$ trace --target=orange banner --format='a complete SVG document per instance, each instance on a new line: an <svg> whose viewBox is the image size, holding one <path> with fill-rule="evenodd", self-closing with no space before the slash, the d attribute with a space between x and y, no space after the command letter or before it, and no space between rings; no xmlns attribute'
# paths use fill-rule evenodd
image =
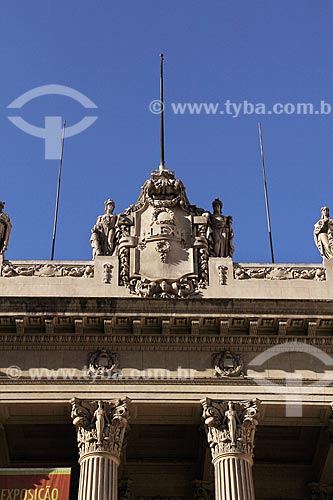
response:
<svg viewBox="0 0 333 500"><path fill-rule="evenodd" d="M71 468L56 468L54 469L0 469L0 500L69 500L70 480Z"/></svg>

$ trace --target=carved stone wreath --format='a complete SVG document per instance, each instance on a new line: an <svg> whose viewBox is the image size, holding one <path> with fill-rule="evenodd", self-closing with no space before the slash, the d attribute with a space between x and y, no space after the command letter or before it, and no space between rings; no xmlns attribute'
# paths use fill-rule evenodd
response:
<svg viewBox="0 0 333 500"><path fill-rule="evenodd" d="M173 211L166 207L161 206L163 207L155 207L152 216L152 220L151 225L155 224L154 223L158 224L162 224L175 225L175 216ZM169 215L169 219L160 221L158 218L161 213L166 213Z"/></svg>
<svg viewBox="0 0 333 500"><path fill-rule="evenodd" d="M119 362L117 354L107 350L99 350L89 354L88 361L88 374L91 376L109 377L117 373Z"/></svg>
<svg viewBox="0 0 333 500"><path fill-rule="evenodd" d="M234 354L228 350L226 350L216 355L214 359L214 375L221 378L228 377L239 377L243 378L244 374L243 367L244 369L244 364L240 356L241 355Z"/></svg>

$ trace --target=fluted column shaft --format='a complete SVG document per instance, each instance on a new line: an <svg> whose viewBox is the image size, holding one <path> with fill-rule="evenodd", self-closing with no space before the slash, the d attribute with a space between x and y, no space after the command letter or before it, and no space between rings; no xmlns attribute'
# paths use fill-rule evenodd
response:
<svg viewBox="0 0 333 500"><path fill-rule="evenodd" d="M255 500L255 496L254 489L252 471L252 463L240 455L235 454L235 455L220 457L213 461L215 474L215 484L216 500Z"/></svg>
<svg viewBox="0 0 333 500"><path fill-rule="evenodd" d="M103 499L117 500L118 494L118 472L119 460L115 457L107 453L101 452L87 455L80 460L80 476L78 500L105 500Z"/></svg>
<svg viewBox="0 0 333 500"><path fill-rule="evenodd" d="M82 401L75 398L72 401L72 414L73 422L77 429L77 435L79 451L80 476L79 485L78 500L118 500L118 469L120 462L120 457L127 426L128 412L128 399L108 402L98 401Z"/></svg>
<svg viewBox="0 0 333 500"><path fill-rule="evenodd" d="M202 403L208 441L211 449L215 480L215 500L255 500L254 486L252 473L254 438L258 415L258 400L239 402L213 401L207 398Z"/></svg>

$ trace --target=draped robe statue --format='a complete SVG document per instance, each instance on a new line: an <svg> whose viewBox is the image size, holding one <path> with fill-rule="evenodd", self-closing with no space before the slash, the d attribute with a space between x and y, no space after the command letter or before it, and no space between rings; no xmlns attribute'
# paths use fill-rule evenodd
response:
<svg viewBox="0 0 333 500"><path fill-rule="evenodd" d="M210 223L208 239L210 246L210 252L212 256L219 257L232 257L233 253L234 253L233 240L234 233L232 227L232 217L223 215L222 212L222 202L216 197L212 204L213 208L213 214L210 215Z"/></svg>
<svg viewBox="0 0 333 500"><path fill-rule="evenodd" d="M93 259L97 256L112 256L116 247L116 233L117 215L112 214L115 207L113 200L109 199L105 202L105 210L104 214L98 217L96 223L92 229L90 241L93 251Z"/></svg>
<svg viewBox="0 0 333 500"><path fill-rule="evenodd" d="M4 254L4 253L7 249L9 241L11 231L12 227L11 221L9 215L8 215L3 212L3 210L5 203L6 202L0 201L0 254Z"/></svg>
<svg viewBox="0 0 333 500"><path fill-rule="evenodd" d="M333 258L333 221L330 217L329 208L325 206L321 210L322 215L320 220L315 224L314 229L314 237L315 243L322 257L329 258Z"/></svg>

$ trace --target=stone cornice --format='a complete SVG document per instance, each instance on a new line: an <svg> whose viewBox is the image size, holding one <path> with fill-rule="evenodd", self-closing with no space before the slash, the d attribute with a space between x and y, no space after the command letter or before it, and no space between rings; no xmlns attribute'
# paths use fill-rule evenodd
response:
<svg viewBox="0 0 333 500"><path fill-rule="evenodd" d="M183 335L168 336L154 335L76 335L60 334L56 335L34 334L17 335L13 334L0 335L1 350L12 350L17 349L37 351L42 350L59 350L63 349L75 351L80 351L111 344L113 349L120 348L125 351L153 351L157 350L180 351L208 351L213 353L225 347L237 348L238 353L247 352L259 352L268 347L290 342L297 342L321 348L328 352L333 352L332 336L318 337L314 338L293 336L288 338L275 336L250 337L238 336L227 337L211 335L203 335L199 336Z"/></svg>
<svg viewBox="0 0 333 500"><path fill-rule="evenodd" d="M0 316L16 314L25 315L29 314L34 316L60 314L68 315L75 314L81 316L91 314L98 317L108 315L123 314L129 316L147 315L164 316L182 315L200 317L209 316L248 315L263 315L268 317L288 315L303 315L307 317L321 317L329 314L333 319L332 308L333 300L308 298L308 300L300 299L260 299L238 298L211 298L186 300L174 299L165 300L161 299L116 298L112 297L54 297L50 296L18 297L0 297Z"/></svg>
<svg viewBox="0 0 333 500"><path fill-rule="evenodd" d="M209 383L209 387L223 387L221 386L229 387L237 385L237 387L257 387L253 378L239 379L231 379L223 380L208 376L189 379L185 378L178 379L174 377L166 378L162 378L157 380L150 378L137 378L129 377L102 379L87 380L87 378L74 378L73 380L59 379L56 380L57 385L83 385L92 384L95 386L104 386L110 384L113 386L130 385L154 386L167 385L173 386L194 385L203 385ZM46 377L38 380L22 376L20 379L11 379L6 376L2 379L2 375L0 371L0 386L16 385L20 384L37 386L55 382L54 380ZM295 383L295 387L299 388L304 387L312 387L315 383L317 389L321 387L318 383L318 379L302 378L302 384ZM270 383L285 388L286 378L271 378L267 377L264 379L266 386ZM288 387L294 387L290 385Z"/></svg>
<svg viewBox="0 0 333 500"><path fill-rule="evenodd" d="M207 299L200 301L146 299L92 298L77 298L9 297L0 299L0 344L3 349L39 349L54 350L64 348L74 350L110 345L127 350L205 350L215 352L226 347L235 347L239 352L256 351L281 343L293 341L302 342L332 351L333 317L333 300L291 300Z"/></svg>

